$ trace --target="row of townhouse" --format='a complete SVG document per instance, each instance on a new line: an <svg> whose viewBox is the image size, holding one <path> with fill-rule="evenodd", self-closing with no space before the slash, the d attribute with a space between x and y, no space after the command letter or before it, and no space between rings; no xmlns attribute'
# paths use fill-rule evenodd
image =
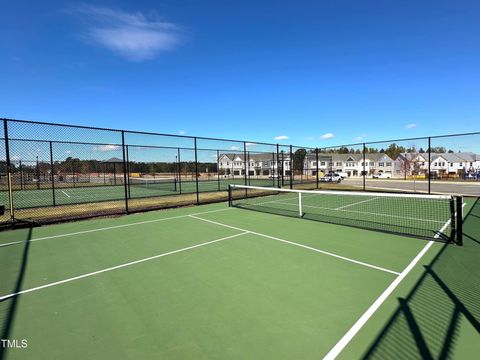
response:
<svg viewBox="0 0 480 360"><path fill-rule="evenodd" d="M245 165L244 158L245 158L243 154L227 153L219 155L219 169L223 175L232 176L241 176L245 174L247 167L249 176L273 176L281 173L277 170L277 166L280 166L280 171L282 171L284 176L290 176L290 158L289 154L280 154L278 163L276 153L271 153L247 154L248 161Z"/></svg>
<svg viewBox="0 0 480 360"><path fill-rule="evenodd" d="M480 173L480 154L476 154L472 152L459 152L455 153L430 153L430 171L439 177L452 176L462 176L467 174L474 175ZM428 174L428 153L404 153L399 155L395 161L395 176L403 176L415 173L416 174Z"/></svg>
<svg viewBox="0 0 480 360"><path fill-rule="evenodd" d="M316 176L317 168L320 173L341 172L350 177L362 176L364 172L368 176L382 172L391 174L392 177L403 177L415 174L424 175L428 173L428 153L402 153L395 160L384 153L366 153L364 162L363 154L328 154L322 153L318 155L318 168L317 165L317 156L313 153L307 153L304 159L303 170L304 175ZM460 153L431 153L430 171L440 177L449 176L462 176L466 174L480 174L480 155L468 152ZM287 177L290 173L290 159L289 154L281 154L278 163L275 153L249 154L247 166L249 176L270 176L278 174L277 165L280 164L280 171ZM226 175L240 176L245 174L244 154L221 154L219 160L219 169Z"/></svg>
<svg viewBox="0 0 480 360"><path fill-rule="evenodd" d="M354 176L362 176L364 170L366 175L371 175L380 172L390 173L393 174L394 168L394 161L387 155L383 153L370 153L365 155L365 166L364 163L363 154L319 154L318 159L318 171L324 173L335 172L340 173L344 173L349 177ZM307 154L304 161L304 173L308 175L316 175L317 167L317 159L315 154Z"/></svg>

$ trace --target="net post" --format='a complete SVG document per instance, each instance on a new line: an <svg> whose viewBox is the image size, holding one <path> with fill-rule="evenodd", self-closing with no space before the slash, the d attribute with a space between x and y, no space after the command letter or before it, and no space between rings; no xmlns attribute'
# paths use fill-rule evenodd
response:
<svg viewBox="0 0 480 360"><path fill-rule="evenodd" d="M4 137L6 157L7 177L9 200L9 210L11 222L15 219L14 214L14 209L13 205L14 201L13 199L12 176L12 168L10 158L9 140L8 131L8 123L7 119L3 119L4 125Z"/></svg>
<svg viewBox="0 0 480 360"><path fill-rule="evenodd" d="M54 172L53 153L53 146L52 141L49 142L50 154L50 159L51 177L52 195L52 200L53 206L56 206L55 189Z"/></svg>
<svg viewBox="0 0 480 360"><path fill-rule="evenodd" d="M367 144L363 143L363 149L362 153L363 153L363 173L363 191L365 191L366 187L366 145Z"/></svg>
<svg viewBox="0 0 480 360"><path fill-rule="evenodd" d="M127 178L126 157L125 134L125 130L121 130L122 150L123 169L124 185L125 206L126 215L127 214L129 213L128 198L128 189Z"/></svg>
<svg viewBox="0 0 480 360"><path fill-rule="evenodd" d="M232 188L230 184L228 186L228 206L231 207L232 207Z"/></svg>
<svg viewBox="0 0 480 360"><path fill-rule="evenodd" d="M299 217L303 217L302 199L302 194L300 191L298 194L298 201L299 213Z"/></svg>
<svg viewBox="0 0 480 360"><path fill-rule="evenodd" d="M293 189L293 158L292 145L290 145L290 152L289 161L290 179L290 189Z"/></svg>
<svg viewBox="0 0 480 360"><path fill-rule="evenodd" d="M431 192L431 137L428 137L428 194L432 193Z"/></svg>
<svg viewBox="0 0 480 360"><path fill-rule="evenodd" d="M456 199L456 230L456 244L460 246L464 245L463 244L463 196L457 196Z"/></svg>
<svg viewBox="0 0 480 360"><path fill-rule="evenodd" d="M197 141L197 137L194 137L194 144L195 162L195 175L196 193L196 202L198 206L200 202L199 199L199 190L198 175L199 177L198 168L198 156Z"/></svg>
<svg viewBox="0 0 480 360"><path fill-rule="evenodd" d="M318 148L315 149L316 165L316 187L318 190L319 186L319 163L318 165L319 159L319 155Z"/></svg>
<svg viewBox="0 0 480 360"><path fill-rule="evenodd" d="M219 154L219 150L216 151L217 155L217 175L218 191L222 190L221 189L220 180L220 169Z"/></svg>
<svg viewBox="0 0 480 360"><path fill-rule="evenodd" d="M180 148L177 148L178 164L178 187L180 195L182 193L181 182L181 163L180 152Z"/></svg>
<svg viewBox="0 0 480 360"><path fill-rule="evenodd" d="M285 186L284 179L284 152L282 149L281 154L281 184L283 188Z"/></svg>

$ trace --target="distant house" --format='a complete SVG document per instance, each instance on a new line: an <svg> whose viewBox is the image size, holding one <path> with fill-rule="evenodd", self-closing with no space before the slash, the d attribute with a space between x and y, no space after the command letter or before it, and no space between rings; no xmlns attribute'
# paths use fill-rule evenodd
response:
<svg viewBox="0 0 480 360"><path fill-rule="evenodd" d="M219 168L223 175L230 176L243 176L248 170L248 175L253 176L273 176L281 173L282 171L284 176L290 176L290 158L289 154L280 154L278 163L276 153L247 154L247 162L244 161L244 153L225 153L219 155ZM278 172L277 166L281 166Z"/></svg>
<svg viewBox="0 0 480 360"><path fill-rule="evenodd" d="M337 154L321 153L318 157L318 170L323 173L336 172L346 173L348 177L362 176L364 170L366 175L372 175L381 172L390 173L393 177L394 167L394 162L389 156L384 153L371 153L365 154L365 166L364 163L363 154ZM316 175L317 166L316 161L316 154L310 153L306 155L304 162L304 171L305 175Z"/></svg>
<svg viewBox="0 0 480 360"><path fill-rule="evenodd" d="M430 169L431 173L439 177L456 176L462 176L465 174L474 174L480 172L480 155L470 152L459 152L455 153L430 153ZM395 161L395 172L398 177L407 176L415 174L420 175L428 174L429 167L428 158L428 153L403 153L399 155Z"/></svg>

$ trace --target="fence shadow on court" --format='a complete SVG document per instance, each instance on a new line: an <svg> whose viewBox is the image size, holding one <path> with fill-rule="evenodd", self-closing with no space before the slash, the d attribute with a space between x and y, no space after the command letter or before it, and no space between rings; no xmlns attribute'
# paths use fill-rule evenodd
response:
<svg viewBox="0 0 480 360"><path fill-rule="evenodd" d="M0 291L0 296L15 293L21 291L24 278L27 266L29 254L30 241L32 237L32 228L18 230L18 234L22 237L18 240L24 240L24 243L0 247L0 270L1 274ZM10 339L12 329L20 296L14 296L0 301L0 339ZM3 360L6 356L8 349L0 344L0 360Z"/></svg>
<svg viewBox="0 0 480 360"><path fill-rule="evenodd" d="M397 358L408 359L445 359L453 356L458 341L460 325L466 322L470 325L461 327L473 331L480 332L480 304L478 300L480 293L480 242L480 199L477 199L474 205L465 217L464 226L464 247L458 247L446 244L427 267L407 297L398 299L399 306L363 357L363 359Z"/></svg>

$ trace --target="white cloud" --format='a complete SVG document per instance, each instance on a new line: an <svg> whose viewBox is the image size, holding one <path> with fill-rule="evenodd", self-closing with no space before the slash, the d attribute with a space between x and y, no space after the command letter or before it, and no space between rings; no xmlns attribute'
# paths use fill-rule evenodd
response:
<svg viewBox="0 0 480 360"><path fill-rule="evenodd" d="M306 138L308 139L306 140L314 140L314 137L310 136Z"/></svg>
<svg viewBox="0 0 480 360"><path fill-rule="evenodd" d="M99 146L94 146L93 149L95 151L105 152L109 152L116 151L120 149L120 146L116 145L97 145Z"/></svg>
<svg viewBox="0 0 480 360"><path fill-rule="evenodd" d="M405 128L408 129L412 129L418 127L418 124L414 123L409 124L405 125Z"/></svg>
<svg viewBox="0 0 480 360"><path fill-rule="evenodd" d="M136 12L130 13L117 9L83 4L74 8L73 12L80 15L86 21L88 28L85 33L85 38L89 41L116 53L125 58L132 61L142 61L151 59L157 56L159 52L171 50L180 44L183 38L181 29L175 24L160 20L158 15L155 14L147 16L141 12Z"/></svg>
<svg viewBox="0 0 480 360"><path fill-rule="evenodd" d="M281 136L277 136L273 139L278 140L287 140L288 138L288 136L284 135L279 135Z"/></svg>
<svg viewBox="0 0 480 360"><path fill-rule="evenodd" d="M21 160L21 156L17 155L13 155L11 158L11 161L19 161Z"/></svg>
<svg viewBox="0 0 480 360"><path fill-rule="evenodd" d="M185 135L186 133L186 131L184 130L179 130L178 133L180 135Z"/></svg>
<svg viewBox="0 0 480 360"><path fill-rule="evenodd" d="M245 144L247 148L249 147L253 147L257 145L257 144L249 142L248 142Z"/></svg>
<svg viewBox="0 0 480 360"><path fill-rule="evenodd" d="M360 141L366 138L367 136L366 134L362 134L362 135L355 137L354 140Z"/></svg>
<svg viewBox="0 0 480 360"><path fill-rule="evenodd" d="M334 137L334 134L330 133L326 133L322 135L321 134L320 139L330 139Z"/></svg>
<svg viewBox="0 0 480 360"><path fill-rule="evenodd" d="M237 146L232 146L231 145L230 150L235 150L233 151L238 150L239 150L239 147Z"/></svg>

